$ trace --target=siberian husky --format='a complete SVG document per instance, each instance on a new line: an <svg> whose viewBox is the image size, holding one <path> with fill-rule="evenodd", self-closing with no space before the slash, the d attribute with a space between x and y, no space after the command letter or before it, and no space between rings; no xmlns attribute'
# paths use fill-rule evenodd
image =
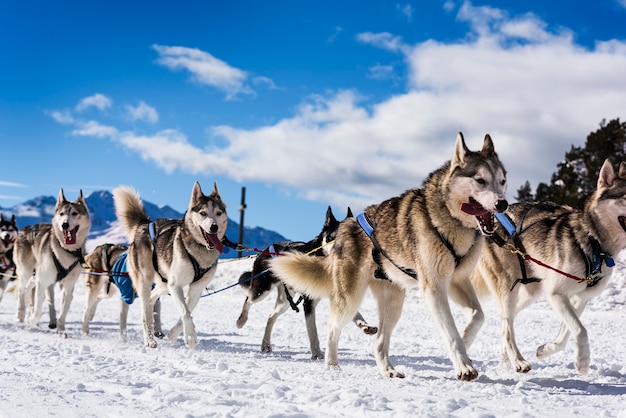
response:
<svg viewBox="0 0 626 418"><path fill-rule="evenodd" d="M544 203L512 204L507 212L512 221L511 234L501 224L485 247L471 279L479 294L490 293L496 297L501 310L502 320L503 358L518 372L528 372L532 365L522 356L515 341L514 322L516 315L543 294L561 321L561 328L555 340L540 346L535 354L539 360L564 349L571 334L576 342L574 364L577 371L585 376L589 372L590 352L588 335L580 316L589 300L602 292L608 283L615 257L626 247L626 163L621 162L617 176L610 161L606 160L601 168L597 182L597 188L586 200L581 210L575 210L570 207ZM467 326L478 329L482 322L479 317ZM532 257L525 261L524 256Z"/></svg>
<svg viewBox="0 0 626 418"><path fill-rule="evenodd" d="M10 220L5 219L2 213L0 213L0 301L1 301L5 290L9 282L15 279L15 265L13 261L13 248L18 235L18 227L17 227L15 215L12 215Z"/></svg>
<svg viewBox="0 0 626 418"><path fill-rule="evenodd" d="M466 352L465 344L470 344L475 334L460 336L450 309L448 295L474 315L482 315L482 310L469 278L482 249L483 234L491 234L494 224L493 213L505 211L509 203L505 200L506 172L496 153L490 135L485 136L481 151L472 152L467 147L460 132L457 137L451 161L432 173L421 188L408 190L401 195L368 207L355 219L347 219L340 225L334 245L327 257L310 257L295 253L273 259L270 263L273 272L283 281L297 290L316 298L329 296L331 310L328 328L326 363L330 368L338 368L338 342L342 328L355 316L368 286L378 302L379 324L375 356L380 373L387 377L405 377L390 363L389 348L392 332L400 317L407 288L420 287L427 305L442 334L457 377L462 380L474 380L478 374Z"/></svg>
<svg viewBox="0 0 626 418"><path fill-rule="evenodd" d="M58 327L58 333L65 335L65 321L73 296L74 286L81 273L82 262L84 261L84 249L91 225L89 212L81 190L77 200L73 202L67 201L61 188L58 195L53 218L50 224L38 224L25 227L20 231L15 244L14 254L19 287L17 310L17 322L24 322L27 302L30 302L33 286L35 290L27 326L37 327L41 318L44 298L48 295L48 301L50 317L49 328ZM58 282L62 290L62 300L61 313L57 321L54 306L54 286Z"/></svg>
<svg viewBox="0 0 626 418"><path fill-rule="evenodd" d="M141 303L144 335L144 344L149 347L156 347L153 311L154 305L159 297L169 292L178 310L180 318L176 325L168 332L168 338L171 343L175 343L182 330L185 345L192 350L197 344L197 336L191 314L198 302L203 291L216 272L219 257L224 248L222 241L226 232L228 221L225 205L220 196L216 182L211 195L204 195L198 182L194 183L188 207L182 220L156 219L153 223L145 212L140 196L131 188L124 186L116 188L113 192L116 215L126 230L129 244L128 271ZM183 289L188 286L186 297Z"/></svg>
<svg viewBox="0 0 626 418"><path fill-rule="evenodd" d="M109 298L116 294L120 295L119 331L122 339L126 338L128 312L129 307L134 301L136 293L126 267L127 252L128 246L119 244L103 244L96 247L91 253L86 256L83 265L83 273L86 283L86 301L82 327L83 334L88 335L90 330L90 324L93 320L98 303L103 299ZM154 309L155 336L162 337L160 314L160 300L156 300Z"/></svg>
<svg viewBox="0 0 626 418"><path fill-rule="evenodd" d="M277 319L291 306L296 311L298 303L293 301L294 291L278 279L269 268L268 262L274 257L289 251L295 251L314 256L324 256L331 247L336 235L340 223L335 217L329 205L326 214L326 218L321 232L313 239L307 242L281 242L273 244L258 255L254 262L252 271L247 271L242 274L239 280L240 285L248 290L241 313L237 321L237 327L242 328L247 321L250 307L255 303L262 301L274 287L277 291L277 297L274 309L269 315L261 345L261 352L272 352L271 337L274 325ZM320 299L302 295L306 327L311 349L312 359L323 359L323 353L320 347L316 324L315 310ZM374 334L378 328L368 325L358 311L353 321L367 334ZM347 218L353 217L352 212L348 209Z"/></svg>

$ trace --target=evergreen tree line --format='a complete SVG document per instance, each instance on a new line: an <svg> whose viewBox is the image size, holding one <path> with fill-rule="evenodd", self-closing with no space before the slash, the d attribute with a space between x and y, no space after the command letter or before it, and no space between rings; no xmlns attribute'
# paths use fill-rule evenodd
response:
<svg viewBox="0 0 626 418"><path fill-rule="evenodd" d="M517 194L515 198L518 202L549 201L574 207L579 207L583 200L595 190L599 171L605 159L609 158L615 167L621 162L626 160L625 156L626 130L626 122L621 123L619 118L607 123L604 119L600 122L598 130L589 134L584 147L571 147L570 151L565 153L565 159L557 165L557 171L553 173L549 184L539 183L534 194L528 181L517 190Z"/></svg>

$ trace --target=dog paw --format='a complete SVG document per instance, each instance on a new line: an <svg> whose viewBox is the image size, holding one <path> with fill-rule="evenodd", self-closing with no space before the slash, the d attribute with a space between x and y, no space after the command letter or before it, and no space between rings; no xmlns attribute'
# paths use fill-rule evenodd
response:
<svg viewBox="0 0 626 418"><path fill-rule="evenodd" d="M531 364L529 362L525 361L519 361L514 365L516 372L521 373L528 373L532 368Z"/></svg>
<svg viewBox="0 0 626 418"><path fill-rule="evenodd" d="M270 353L272 352L272 348L270 344L263 344L262 343L261 352L266 353Z"/></svg>
<svg viewBox="0 0 626 418"><path fill-rule="evenodd" d="M320 352L321 353L313 353L311 359L314 360L323 360L324 358L324 354Z"/></svg>
<svg viewBox="0 0 626 418"><path fill-rule="evenodd" d="M154 336L160 339L164 338L164 333L161 331L155 331L154 335L156 335Z"/></svg>
<svg viewBox="0 0 626 418"><path fill-rule="evenodd" d="M478 371L473 368L474 367L468 366L470 367L466 367L463 371L457 372L457 378L462 381L470 381L475 380L478 376Z"/></svg>
<svg viewBox="0 0 626 418"><path fill-rule="evenodd" d="M374 326L366 326L362 328L362 330L363 332L368 335L373 335L377 333L378 332L378 328Z"/></svg>
<svg viewBox="0 0 626 418"><path fill-rule="evenodd" d="M248 318L247 317L242 315L237 320L236 324L237 328L241 329L246 323Z"/></svg>
<svg viewBox="0 0 626 418"><path fill-rule="evenodd" d="M385 370L381 373L383 377L394 378L405 378L405 374L392 368L391 369L387 369Z"/></svg>
<svg viewBox="0 0 626 418"><path fill-rule="evenodd" d="M157 346L157 342L153 339L147 339L149 340L145 341L145 346L149 348L156 348Z"/></svg>

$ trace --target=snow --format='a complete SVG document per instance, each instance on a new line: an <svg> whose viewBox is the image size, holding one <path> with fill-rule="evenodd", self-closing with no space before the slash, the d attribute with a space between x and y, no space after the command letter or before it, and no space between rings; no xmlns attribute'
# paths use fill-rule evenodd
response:
<svg viewBox="0 0 626 418"><path fill-rule="evenodd" d="M303 314L289 311L278 319L273 336L274 353L259 352L266 320L274 304L274 295L251 308L249 322L240 330L235 325L246 293L237 286L203 297L193 315L200 342L193 352L185 348L180 338L174 345L162 339L155 350L143 347L139 303L135 302L129 309L129 331L125 341L118 336L119 299L101 301L89 336L80 334L86 287L80 279L67 320L67 339L48 329L46 312L38 329L28 329L15 321L16 304L14 294L5 294L0 306L0 417L112 417L125 416L194 417L448 417L626 417L626 267L621 259L607 289L587 307L582 319L589 333L592 356L591 373L581 377L573 367L574 342L570 340L565 350L539 363L534 357L535 348L556 336L559 323L543 299L519 315L516 324L518 346L534 368L527 374L518 374L500 361L500 319L494 299L484 301L486 321L469 353L481 375L474 383L456 380L442 339L417 290L408 292L402 317L394 333L391 348L392 362L407 375L405 379L382 378L376 368L372 353L375 337L363 334L351 323L344 329L340 341L340 371L326 369L322 361L311 361ZM253 260L222 261L209 290L219 290L236 283L241 272L250 268ZM176 322L175 308L169 295L162 298L163 324L165 331ZM321 343L325 343L328 303L326 299L317 306L317 321ZM374 325L378 320L374 300L368 294L360 311ZM453 306L458 325L465 323L462 314Z"/></svg>

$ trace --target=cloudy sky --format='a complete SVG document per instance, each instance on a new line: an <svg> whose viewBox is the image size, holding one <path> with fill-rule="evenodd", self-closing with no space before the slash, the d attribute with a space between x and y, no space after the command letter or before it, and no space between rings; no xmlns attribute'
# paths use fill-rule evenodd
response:
<svg viewBox="0 0 626 418"><path fill-rule="evenodd" d="M38 195L56 195L61 187L69 198L124 184L134 186L145 199L185 211L195 179L209 192L216 180L233 219L238 220L241 188L246 186L245 224L272 229L294 240L308 240L319 232L328 204L343 218L348 204L355 211L421 185L427 174L451 158L456 133L462 130L470 149L478 149L488 132L509 173L509 199L527 179L533 187L547 181L572 145L581 146L603 119L626 118L626 0L603 0L584 2L531 0L523 2L497 1L339 1L213 2L25 1L3 4L0 16L0 141L3 150L0 177L0 207L6 208Z"/></svg>

